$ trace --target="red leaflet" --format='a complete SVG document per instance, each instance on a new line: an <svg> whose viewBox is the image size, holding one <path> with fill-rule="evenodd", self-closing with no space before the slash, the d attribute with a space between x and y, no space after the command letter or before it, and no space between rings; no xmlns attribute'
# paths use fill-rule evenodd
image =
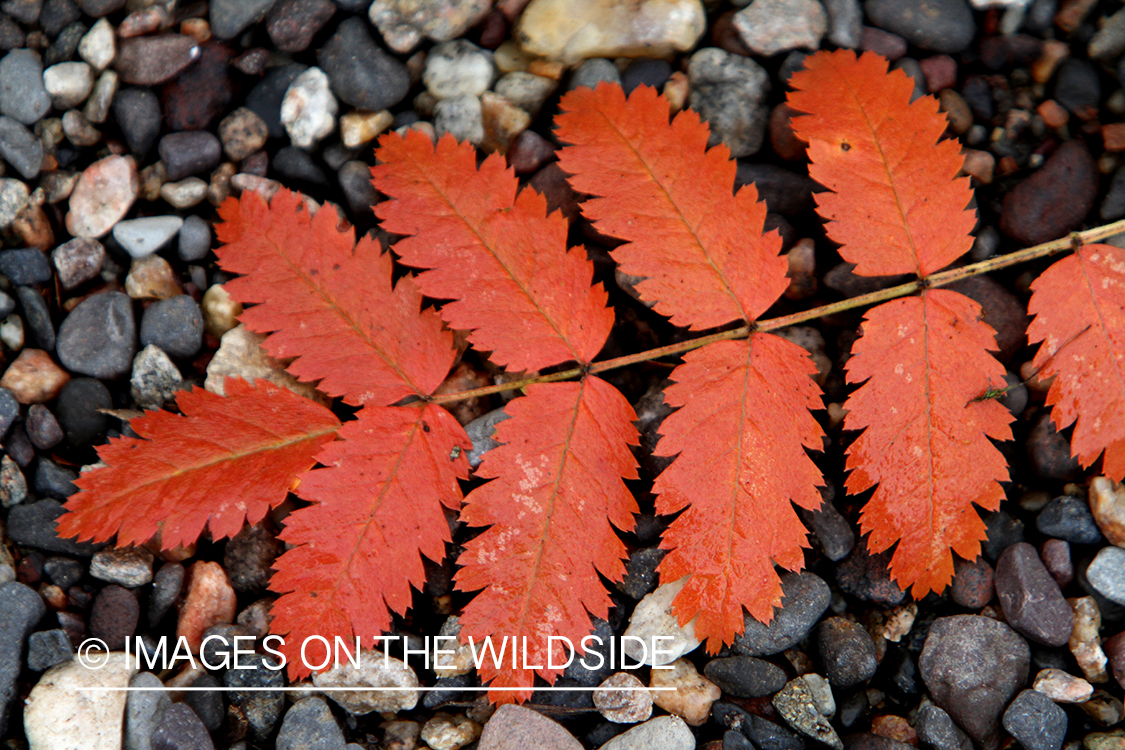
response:
<svg viewBox="0 0 1125 750"><path fill-rule="evenodd" d="M1075 423L1070 445L1083 466L1089 466L1105 451L1102 472L1120 482L1125 476L1125 252L1111 245L1086 245L1074 254L1055 263L1032 284L1033 293L1028 308L1035 317L1028 329L1029 343L1042 343L1033 361L1041 378L1056 378L1047 395L1047 404L1053 406L1052 418L1059 430Z"/></svg>
<svg viewBox="0 0 1125 750"><path fill-rule="evenodd" d="M612 529L632 529L638 506L622 480L636 478L636 462L628 446L638 444L632 408L617 390L592 375L577 383L529 385L526 397L513 400L505 407L511 418L498 425L496 439L504 444L485 454L477 476L493 480L469 494L461 518L471 525L491 527L464 546L456 588L467 591L482 589L461 614L462 642L472 636L477 644L487 635L521 645L517 669L497 668L489 660L479 674L494 687L526 687L527 691L490 693L493 702L523 701L530 696L535 672L522 669L522 648L526 638L528 665L541 665L536 671L551 683L562 671L547 668L548 636L565 636L578 646L581 638L592 631L591 616L606 618L610 601L598 574L619 581L624 573L625 548ZM563 663L567 655L555 655L554 664Z"/></svg>
<svg viewBox="0 0 1125 750"><path fill-rule="evenodd" d="M559 103L564 112L557 118L559 139L570 144L560 152L560 167L572 174L571 183L577 191L602 196L582 203L583 212L601 232L629 241L611 253L624 273L646 278L636 286L643 299L656 302L654 309L675 323L698 331L738 320L752 320L768 309L787 288L787 261L779 256L782 241L776 232L762 236L767 207L757 201L757 191L751 184L732 194L736 166L725 145L706 150L709 131L694 111L683 111L669 124L669 103L646 86L636 88L627 101L620 87L601 84L596 89L576 88Z"/></svg>
<svg viewBox="0 0 1125 750"><path fill-rule="evenodd" d="M422 292L429 297L454 300L442 306L442 316L452 327L472 331L468 337L476 348L492 352L491 361L513 370L534 370L571 360L588 363L599 352L613 325L613 312L606 307L607 295L600 285L591 287L593 268L581 247L566 249L567 222L557 213L547 217L545 199L533 190L518 192L518 182L501 157L493 155L476 168L476 150L445 135L435 147L424 134L412 130L404 137L383 135L376 156L381 163L373 169L375 187L394 199L375 206L387 231L410 236L393 246L405 265L429 269L416 277Z"/></svg>
<svg viewBox="0 0 1125 750"><path fill-rule="evenodd" d="M665 532L661 546L671 551L659 566L662 582L692 576L674 602L681 625L698 615L694 631L713 653L744 630L743 608L760 621L769 622L781 600L781 587L773 563L795 571L803 568L807 533L789 501L813 510L823 502L815 487L821 475L804 449L820 450L823 432L807 410L820 408L820 392L811 377L817 370L803 349L772 334L754 334L750 340L718 342L687 354L671 376L675 383L665 391L667 403L680 409L663 421L657 454L679 456L656 480L657 513L669 515L688 508Z"/></svg>
<svg viewBox="0 0 1125 750"><path fill-rule="evenodd" d="M207 526L214 540L235 535L246 522L258 523L269 509L281 503L295 484L295 475L312 467L317 451L336 434L340 422L327 408L261 379L251 385L240 379L226 380L226 398L198 388L178 394L177 403L184 416L163 411L147 412L130 423L140 438L116 438L98 449L99 458L108 465L82 474L76 482L81 491L69 499L57 526L59 536L104 541L115 535L118 546L141 544L159 533L163 549L194 543Z"/></svg>
<svg viewBox="0 0 1125 750"><path fill-rule="evenodd" d="M814 54L805 60L805 69L792 75L788 105L809 115L792 118L795 135L808 142L809 176L834 192L817 194L818 213L830 221L827 228L831 239L843 245L839 251L845 260L856 264L855 274L875 276L914 273L924 277L943 268L971 249L975 214L967 207L972 198L969 177L954 179L964 162L957 139L939 140L948 125L933 96L924 96L910 103L914 83L902 70L887 73L887 60L869 51L857 59L853 51L841 50Z"/></svg>
<svg viewBox="0 0 1125 750"><path fill-rule="evenodd" d="M1004 367L985 351L995 347L994 331L980 320L980 306L960 293L938 289L883 304L869 311L847 367L848 383L864 383L847 400L846 430L864 430L848 449L847 468L852 472L845 483L850 494L856 494L879 484L861 515L861 532L870 534L868 549L878 553L899 542L891 562L892 577L905 589L912 585L915 598L943 589L953 578L953 562L950 549L969 561L978 557L986 528L973 506L994 511L1005 496L999 482L1008 480L1005 459L989 440L1011 440L1011 413L995 399L977 400L989 386L1004 385Z"/></svg>
<svg viewBox="0 0 1125 750"><path fill-rule="evenodd" d="M294 546L277 560L270 588L282 595L272 607L272 631L283 635L291 679L308 675L298 649L307 636L320 635L332 642L337 634L350 644L354 633L367 645L390 626L390 610L404 615L411 602L410 586L421 589L425 579L421 555L436 561L444 559L449 530L442 507L457 511L462 496L457 481L468 477L468 465L463 454L471 446L461 426L442 407L417 405L404 407L364 407L357 420L345 424L339 431L341 440L328 444L316 458L324 467L305 474L298 489L299 496L313 505L290 514L280 538ZM322 657L309 652L307 661L318 664Z"/></svg>
<svg viewBox="0 0 1125 750"><path fill-rule="evenodd" d="M243 313L239 320L256 333L271 333L262 346L275 358L297 357L287 368L297 379L319 383L317 389L356 405L371 403L387 406L407 396L429 394L442 382L454 359L451 335L442 331L439 317L432 311L419 312L421 294L408 276L391 289L392 260L370 236L355 242L353 230L338 231L339 215L327 204L311 218L300 196L280 189L269 207L255 192L245 190L240 201L228 199L219 211L225 222L216 226L216 234L226 245L215 249L224 270L245 275L223 285L238 302L256 305Z"/></svg>

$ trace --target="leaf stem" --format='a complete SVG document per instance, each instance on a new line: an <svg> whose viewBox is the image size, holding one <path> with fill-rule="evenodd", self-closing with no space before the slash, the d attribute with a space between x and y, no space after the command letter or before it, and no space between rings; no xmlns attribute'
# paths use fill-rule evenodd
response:
<svg viewBox="0 0 1125 750"><path fill-rule="evenodd" d="M670 345L590 364L587 368L576 367L546 375L540 375L471 390L434 396L429 401L439 404L494 394L535 384L562 381L579 377L586 373L596 374L642 362L685 353L714 342L744 338L754 331L771 331L805 322L829 315L883 302L913 293L924 288L943 286L965 279L1079 247L1125 232L1125 219L1116 222L1071 234L1063 238L961 267L933 274L928 277L781 317L759 320L752 326L744 326Z"/></svg>

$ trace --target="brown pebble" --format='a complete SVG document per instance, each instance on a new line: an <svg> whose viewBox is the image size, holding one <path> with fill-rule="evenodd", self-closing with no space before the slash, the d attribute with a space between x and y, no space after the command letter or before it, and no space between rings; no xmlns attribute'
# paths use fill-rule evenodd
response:
<svg viewBox="0 0 1125 750"><path fill-rule="evenodd" d="M1125 150L1125 123L1104 124L1101 129L1101 133L1106 151L1117 153Z"/></svg>
<svg viewBox="0 0 1125 750"><path fill-rule="evenodd" d="M1089 494L1089 504L1096 523L1109 542L1117 547L1125 547L1125 488L1104 476L1095 478L1091 484Z"/></svg>
<svg viewBox="0 0 1125 750"><path fill-rule="evenodd" d="M930 93L936 93L955 85L957 76L957 63L951 56L942 54L931 56L918 61L926 80L927 88Z"/></svg>
<svg viewBox="0 0 1125 750"><path fill-rule="evenodd" d="M941 91L939 98L940 110L946 114L950 130L957 135L963 135L973 126L973 114L970 107L962 96L950 87Z"/></svg>
<svg viewBox="0 0 1125 750"><path fill-rule="evenodd" d="M21 404L44 403L55 398L65 383L70 379L70 375L55 363L47 352L37 349L24 349L9 366L0 380L0 386L9 389Z"/></svg>
<svg viewBox="0 0 1125 750"><path fill-rule="evenodd" d="M174 77L199 57L200 53L197 41L191 37L178 34L150 35L121 40L113 65L124 83L139 85L152 85L164 82Z"/></svg>
<svg viewBox="0 0 1125 750"><path fill-rule="evenodd" d="M104 586L95 598L89 620L91 636L102 639L110 651L124 650L126 639L134 635L139 618L139 605L134 592L115 584Z"/></svg>
<svg viewBox="0 0 1125 750"><path fill-rule="evenodd" d="M1107 657L1114 678L1121 687L1125 689L1125 630L1116 635L1103 641L1102 647Z"/></svg>
<svg viewBox="0 0 1125 750"><path fill-rule="evenodd" d="M902 57L906 54L908 46L906 40L899 36L874 27L863 26L860 49L864 51L872 51L883 56L892 62Z"/></svg>
<svg viewBox="0 0 1125 750"><path fill-rule="evenodd" d="M577 220L580 215L578 196L570 186L566 175L556 163L551 163L539 170L531 179L529 183L536 191L545 196L549 214L559 209L570 222Z"/></svg>
<svg viewBox="0 0 1125 750"><path fill-rule="evenodd" d="M155 253L141 258L134 259L125 282L126 293L133 299L146 299L161 300L182 294L183 290L175 272L167 260Z"/></svg>
<svg viewBox="0 0 1125 750"><path fill-rule="evenodd" d="M533 130L525 130L516 137L507 153L507 164L514 169L516 173L521 175L534 173L543 166L556 158L556 150L554 145Z"/></svg>
<svg viewBox="0 0 1125 750"><path fill-rule="evenodd" d="M1049 539L1042 544L1039 550L1041 559L1048 572L1060 587L1064 588L1074 580L1074 572L1069 543L1060 539Z"/></svg>
<svg viewBox="0 0 1125 750"><path fill-rule="evenodd" d="M789 161L795 161L804 160L808 143L797 137L794 132L791 123L791 118L797 112L786 103L781 103L773 109L770 115L768 128L770 141L775 152L783 159Z"/></svg>
<svg viewBox="0 0 1125 750"><path fill-rule="evenodd" d="M1051 98L1042 102L1037 108L1037 112L1048 127L1055 128L1059 128L1065 125L1069 119L1069 114L1066 109L1056 101Z"/></svg>
<svg viewBox="0 0 1125 750"><path fill-rule="evenodd" d="M1082 139L1067 141L1048 159L1045 165L1010 191L1003 200L1000 222L1001 231L1024 245L1030 246L1056 239L1079 227L1094 205L1098 189L1096 165Z"/></svg>
<svg viewBox="0 0 1125 750"><path fill-rule="evenodd" d="M978 557L975 561L969 562L959 559L955 562L955 573L951 589L951 596L957 604L968 609L976 610L985 607L991 600L993 595L994 571L990 564L982 557Z"/></svg>

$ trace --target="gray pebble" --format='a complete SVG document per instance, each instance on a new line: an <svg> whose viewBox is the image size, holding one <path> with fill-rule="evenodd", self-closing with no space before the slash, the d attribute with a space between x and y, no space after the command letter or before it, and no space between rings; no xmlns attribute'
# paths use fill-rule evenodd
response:
<svg viewBox="0 0 1125 750"><path fill-rule="evenodd" d="M964 50L973 39L976 29L972 12L965 0L868 0L865 4L866 15L870 23L880 28L903 37L908 41L920 47L937 52L954 53Z"/></svg>
<svg viewBox="0 0 1125 750"><path fill-rule="evenodd" d="M63 629L53 629L32 633L29 638L28 645L27 666L31 671L42 672L52 667L72 659L74 652L69 638Z"/></svg>
<svg viewBox="0 0 1125 750"><path fill-rule="evenodd" d="M46 302L41 293L34 288L25 286L19 286L16 291L21 305L26 326L30 331L32 340L40 350L49 351L54 350L56 343L56 332Z"/></svg>
<svg viewBox="0 0 1125 750"><path fill-rule="evenodd" d="M27 180L37 176L41 169L44 156L42 144L38 138L22 124L7 116L0 116L0 156Z"/></svg>
<svg viewBox="0 0 1125 750"><path fill-rule="evenodd" d="M43 601L35 590L21 583L11 581L0 586L0 736L7 732L9 714L17 694L17 682L23 662L24 643L29 633L47 611Z"/></svg>
<svg viewBox="0 0 1125 750"><path fill-rule="evenodd" d="M336 31L318 52L317 64L328 76L334 93L342 101L355 107L376 111L390 108L402 101L410 89L410 76L405 66L376 45L364 20L357 17L350 17L341 22Z"/></svg>
<svg viewBox="0 0 1125 750"><path fill-rule="evenodd" d="M248 27L262 20L277 0L212 0L209 4L209 17L212 35L216 38L222 40L232 39Z"/></svg>
<svg viewBox="0 0 1125 750"><path fill-rule="evenodd" d="M1047 696L1035 690L1023 690L1009 706L1003 716L1003 727L1027 750L1060 750L1066 735L1068 723L1066 713Z"/></svg>
<svg viewBox="0 0 1125 750"><path fill-rule="evenodd" d="M210 226L203 218L197 215L192 215L185 218L184 223L178 234L178 253L181 260L188 262L198 261L204 258L210 250L212 241Z"/></svg>
<svg viewBox="0 0 1125 750"><path fill-rule="evenodd" d="M276 741L276 750L344 750L345 742L343 733L324 699L317 697L308 697L297 702L287 711Z"/></svg>
<svg viewBox="0 0 1125 750"><path fill-rule="evenodd" d="M796 573L785 572L781 576L783 598L781 608L775 610L774 617L768 625L764 625L747 613L744 619L745 631L735 639L732 648L736 653L751 656L766 656L779 653L797 644L811 629L828 607L831 597L829 586L816 575L808 572Z"/></svg>
<svg viewBox="0 0 1125 750"><path fill-rule="evenodd" d="M102 292L85 299L70 312L59 328L57 347L57 353L62 365L72 372L99 378L115 378L129 373L136 348L136 332L131 298L120 292Z"/></svg>
<svg viewBox="0 0 1125 750"><path fill-rule="evenodd" d="M1087 579L1095 591L1115 603L1125 605L1125 549L1110 546L1102 548L1094 558L1087 569L1086 574Z"/></svg>
<svg viewBox="0 0 1125 750"><path fill-rule="evenodd" d="M140 343L142 347L155 346L162 350L169 356L175 358L189 358L195 356L201 348L204 327L201 309L198 303L188 295L177 295L170 298L153 303L143 312L140 333Z"/></svg>
<svg viewBox="0 0 1125 750"><path fill-rule="evenodd" d="M42 77L43 69L42 60L36 51L25 49L14 49L0 60L0 114L11 118L25 125L32 125L41 119L51 109L51 99L44 86Z"/></svg>

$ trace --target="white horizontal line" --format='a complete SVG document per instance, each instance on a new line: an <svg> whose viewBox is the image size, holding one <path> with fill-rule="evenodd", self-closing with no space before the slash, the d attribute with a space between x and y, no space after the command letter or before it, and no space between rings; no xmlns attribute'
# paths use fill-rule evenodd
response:
<svg viewBox="0 0 1125 750"><path fill-rule="evenodd" d="M530 688L512 687L385 687L302 687L298 686L282 687L223 687L197 687L147 686L137 687L92 686L81 688L81 691L117 692L180 691L218 692L272 691L281 692L404 692L408 691L421 692L513 692L517 691L548 692L594 692L598 691L613 692L636 691L654 692L675 691L677 687L589 687L534 687Z"/></svg>

